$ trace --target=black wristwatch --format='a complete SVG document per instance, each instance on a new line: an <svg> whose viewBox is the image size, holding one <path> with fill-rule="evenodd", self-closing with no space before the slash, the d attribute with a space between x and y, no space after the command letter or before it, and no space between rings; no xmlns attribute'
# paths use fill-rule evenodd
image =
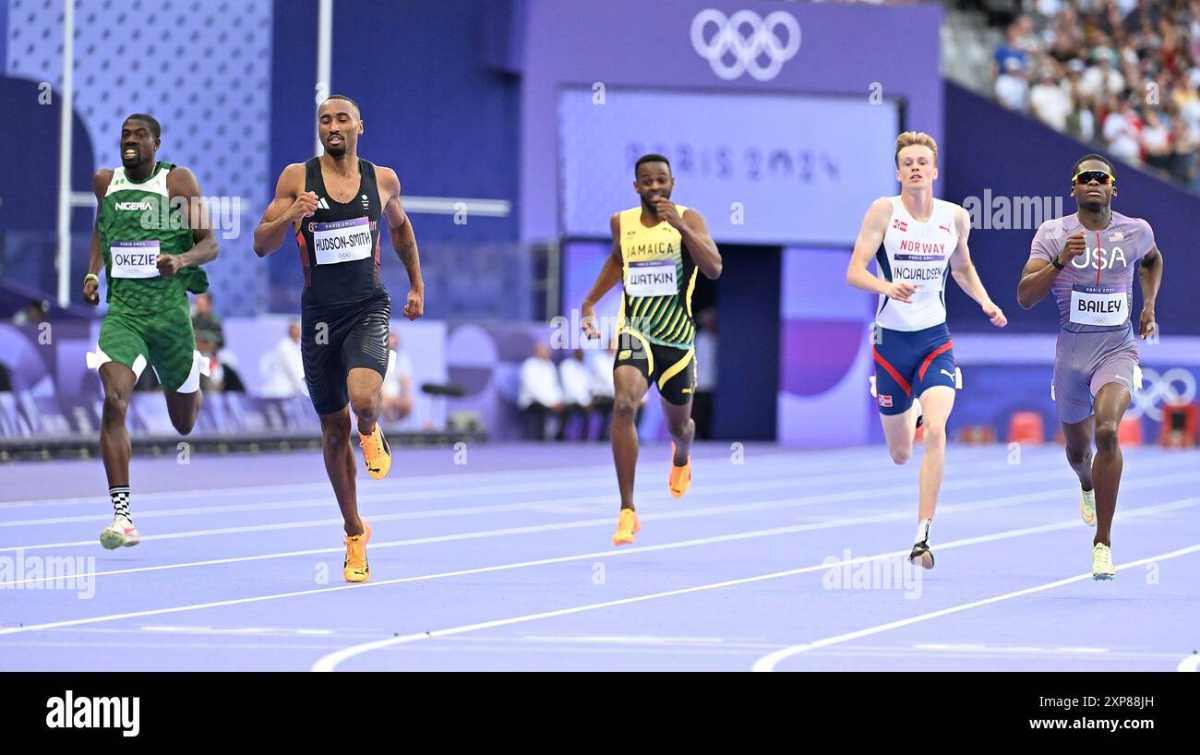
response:
<svg viewBox="0 0 1200 755"><path fill-rule="evenodd" d="M1060 261L1059 257L1060 256L1056 254L1054 258L1051 261L1052 265L1058 270L1064 269L1064 264Z"/></svg>

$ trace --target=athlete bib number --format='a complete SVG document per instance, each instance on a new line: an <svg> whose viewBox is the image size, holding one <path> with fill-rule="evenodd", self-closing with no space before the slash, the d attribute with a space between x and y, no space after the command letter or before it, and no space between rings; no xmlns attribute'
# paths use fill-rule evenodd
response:
<svg viewBox="0 0 1200 755"><path fill-rule="evenodd" d="M316 261L318 265L335 264L368 258L372 255L373 244L368 217L325 223L313 223L312 228Z"/></svg>
<svg viewBox="0 0 1200 755"><path fill-rule="evenodd" d="M1128 296L1122 292L1113 292L1107 288L1089 287L1082 287L1071 290L1070 321L1074 324L1104 326L1121 326L1128 320Z"/></svg>
<svg viewBox="0 0 1200 755"><path fill-rule="evenodd" d="M647 297L671 295L676 295L678 291L676 275L676 267L674 261L630 263L625 277L624 286L627 294L636 297Z"/></svg>
<svg viewBox="0 0 1200 755"><path fill-rule="evenodd" d="M941 295L946 265L944 256L932 257L924 257L908 254L895 254L892 281L903 282L914 286L913 300L934 298Z"/></svg>
<svg viewBox="0 0 1200 755"><path fill-rule="evenodd" d="M141 279L159 277L157 262L160 250L160 242L156 240L113 242L110 247L111 263L111 273L113 278Z"/></svg>

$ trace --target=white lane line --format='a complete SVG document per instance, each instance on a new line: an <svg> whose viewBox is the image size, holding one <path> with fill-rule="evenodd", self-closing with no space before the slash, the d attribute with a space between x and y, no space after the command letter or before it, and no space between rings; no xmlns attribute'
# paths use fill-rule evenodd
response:
<svg viewBox="0 0 1200 755"><path fill-rule="evenodd" d="M536 511L539 507L561 503L561 497L515 503L400 512L391 514L366 513L366 518L373 523L521 511ZM309 520L186 531L142 536L142 541L160 541L246 533L289 530L342 525L342 518L324 518ZM734 483L726 485L710 485L692 495L702 498L720 494L796 487L794 481L784 479L760 482ZM9 552L96 545L95 539L0 547L0 553ZM573 500L577 506L611 504L615 497L611 493ZM640 497L643 502L655 502L669 500L666 493L651 493ZM739 509L735 505L718 508L694 509L693 512L725 513ZM561 525L549 525L550 529L565 528L594 524L599 520L589 520L585 523L578 522ZM519 532L538 531L542 529L515 528ZM889 487L876 490L889 493L895 489ZM506 528L497 532L510 532L513 528ZM677 516L699 515L684 513ZM331 505L326 499L325 506ZM436 539L429 542L440 542Z"/></svg>
<svg viewBox="0 0 1200 755"><path fill-rule="evenodd" d="M262 627L223 627L201 626L159 625L147 625L139 628L141 632L183 634L244 636L251 635L304 636L330 636L336 634L333 629L322 629Z"/></svg>
<svg viewBox="0 0 1200 755"><path fill-rule="evenodd" d="M642 645L686 646L725 644L726 639L718 637L683 636L633 635L551 635L547 636L527 635L520 640L550 644L563 644Z"/></svg>
<svg viewBox="0 0 1200 755"><path fill-rule="evenodd" d="M136 510L135 515L138 520L150 518L173 517L192 515L266 511L282 509L287 510L318 507L329 507L334 504L332 493L319 497L306 499L149 510ZM486 495L537 493L558 490L573 490L583 486L612 487L612 474L602 477L572 480L570 484L562 482L543 482L487 487ZM367 494L359 496L359 506L425 501L464 497L464 488L444 488L439 490L398 492L391 494ZM0 528L88 522L112 522L111 509L108 513L34 519L0 521ZM408 513L413 517L442 515L446 512L459 510L434 508ZM476 513L487 508L481 505L467 508L466 513Z"/></svg>
<svg viewBox="0 0 1200 755"><path fill-rule="evenodd" d="M1200 671L1200 654L1194 652L1192 655L1186 657L1182 660L1177 668L1177 671L1182 672L1196 672Z"/></svg>
<svg viewBox="0 0 1200 755"><path fill-rule="evenodd" d="M1020 597L1050 590L1073 583L1092 579L1090 572L954 606L943 609L863 629L784 648L763 656L754 663L752 670L758 672L772 672L781 661L799 654L847 642L942 617ZM1125 563L1117 566L1118 572L1144 565L1168 560L1200 552L1200 544Z"/></svg>
<svg viewBox="0 0 1200 755"><path fill-rule="evenodd" d="M461 485L486 484L505 481L511 478L523 479L552 475L561 479L565 475L612 472L611 462L561 467L544 467L486 472L460 472L392 478L383 485L407 488L417 485L428 485L434 488L449 483ZM263 495L285 494L295 492L324 492L330 490L328 481L314 482L186 489L148 492L134 491L136 501L159 501L172 502L187 498L209 498L252 494ZM95 505L106 500L102 491L99 495L0 500L0 509L53 505ZM757 469L760 464L773 465L777 462L791 462L795 466L802 466L815 460L803 457L805 452L780 453L774 452L761 455L746 454L744 466ZM824 466L823 462L812 465L819 468ZM870 451L862 449L863 456ZM714 460L723 458L715 455ZM847 464L854 463L848 458Z"/></svg>
<svg viewBox="0 0 1200 755"><path fill-rule="evenodd" d="M160 541L272 531L281 531L342 525L341 518L324 518L313 520L195 530L142 536L142 542ZM792 501L800 500L821 503L852 501L879 496L895 495L896 485L810 496L800 499L786 499L782 502L732 505L718 509L694 510L720 513L765 510L795 505ZM758 482L737 482L724 485L707 485L692 494L693 498L722 493L738 493L782 487L795 487L796 478L782 478ZM514 510L561 502L561 497L536 501L485 507L467 507L463 509L443 509L442 513L485 513L504 510L500 506ZM97 542L92 538L82 540L0 547L0 553L74 547L92 547ZM992 486L1012 480L1008 474L992 478L974 478L944 482L942 492ZM389 514L368 514L367 518L373 522L394 521L439 516L437 509ZM1126 482L1154 486L1172 482L1200 480L1200 475L1181 473L1144 482L1129 477ZM1057 481L1062 476L1058 470L1035 476L1026 475L1021 478L1022 484ZM610 494L589 499L575 500L576 504L601 504L613 502ZM642 501L667 500L664 493L641 495ZM684 518L695 514L682 513L665 518ZM1154 471L1153 467L1142 467L1139 472Z"/></svg>
<svg viewBox="0 0 1200 755"><path fill-rule="evenodd" d="M252 503L143 510L135 510L136 519L179 516L195 514L245 512L322 507L329 508L333 503L331 492L322 497ZM491 484L479 490L480 494L490 497L504 494L561 491L569 495L579 494L584 486L594 486L611 492L616 477L610 469L599 477L543 480L504 485ZM719 474L709 478L719 483L737 480L737 485L765 489L793 486L798 481L814 484L844 482L846 473L862 469L860 465L837 470L825 469L815 474L804 474L745 481L746 474L741 468L731 467L735 473L730 476ZM451 499L469 496L475 488L457 485L435 490L400 491L387 494L366 492L359 495L359 505L423 502L438 499ZM20 520L0 521L0 528L83 522L111 522L111 511L105 514ZM406 517L418 518L462 512L471 514L487 511L487 505L453 509L435 508L406 513ZM513 504L492 507L496 511L513 510ZM561 496L542 502L548 505L562 502ZM718 489L722 493L738 489L727 485ZM611 494L603 500L612 500ZM722 472L726 467L717 467ZM529 506L523 503L515 506Z"/></svg>
<svg viewBox="0 0 1200 755"><path fill-rule="evenodd" d="M970 643L962 644L934 644L916 644L911 647L917 650L958 653L1003 654L1017 654L1021 655L1030 654L1104 654L1112 652L1110 648L1057 646L1021 646L974 644Z"/></svg>
<svg viewBox="0 0 1200 755"><path fill-rule="evenodd" d="M536 525L413 538L375 543L370 546L373 552L386 548L401 547L593 527L612 524L610 517L554 524ZM909 512L895 512L887 514L838 519L735 533L679 542L677 546L710 544L777 535L903 520L911 517ZM139 567L81 574L79 579L248 562L290 557L342 553L343 547L329 547L278 553ZM941 514L1005 507L1052 498L1054 493L1038 493L990 499L972 505L943 505ZM728 513L732 507L707 507L683 511L642 516L642 521L657 521L700 517ZM0 582L0 588L23 588L29 585L59 580L63 577L55 575ZM811 499L790 499L752 504L755 508L770 506L802 506L811 503ZM622 549L622 553L637 552L637 549Z"/></svg>
<svg viewBox="0 0 1200 755"><path fill-rule="evenodd" d="M446 476L455 485L429 490L411 490L408 486L387 492L360 489L359 504L379 504L465 497L477 489L482 495L490 496L507 493L538 492L557 490L576 492L581 485L607 485L610 489L615 479L611 467L597 476L585 478L555 476L547 480L530 481L527 473L516 483L503 484L492 481L485 485L476 487L466 484L471 474L460 477ZM818 469L809 469L797 474L795 467L772 468L772 472L784 472L786 476L761 479L764 471L758 464L749 470L744 466L722 465L706 468L706 481L725 482L754 477L758 484L786 485L787 481L817 484L825 482L843 483L847 474L862 471L861 461L842 467L823 466ZM332 503L332 495L325 484L322 496L312 498L257 501L252 503L222 504L181 508L144 509L139 505L134 512L138 519L196 514L329 507ZM0 528L79 522L111 522L111 513L46 518L0 521ZM909 477L898 468L889 467L883 469L898 481ZM965 464L951 472L950 483L963 473L970 474L971 466ZM989 462L982 465L982 471L992 467L1003 468L1002 464ZM99 497L86 499L101 508L105 508ZM223 490L210 491L213 498L220 498ZM241 488L224 489L236 497ZM1037 465L1032 471L1048 469L1051 465Z"/></svg>
<svg viewBox="0 0 1200 755"><path fill-rule="evenodd" d="M691 587L531 614L390 638L351 646L320 658L312 667L311 671L331 671L347 659L375 650L418 641L597 610L625 605L778 579L808 573L884 559L903 558L908 554L905 550L820 564L750 577L728 580ZM1025 536L1075 527L1078 521L1073 519L1068 521L1002 532L945 543L938 546L941 551L975 544ZM1138 508L1117 516L1127 518L1200 505L1200 496L1158 505ZM1122 568L1169 558L1199 549L1198 545L1190 548L1126 565Z"/></svg>
<svg viewBox="0 0 1200 755"><path fill-rule="evenodd" d="M324 492L330 490L328 480L305 483L295 483L185 489L148 492L133 491L137 501L158 501L171 502L189 498L216 498L246 495L258 496ZM415 486L429 485L434 488L450 483L463 484L503 483L511 478L526 479L536 474L545 474L546 469L506 470L492 472L461 472L393 478L386 481L382 485L409 488ZM0 509L55 505L93 505L104 500L104 493L96 495L57 498L34 498L0 501ZM611 465L596 464L560 468L564 474L594 473L611 472Z"/></svg>
<svg viewBox="0 0 1200 755"><path fill-rule="evenodd" d="M89 649L92 653L103 655L104 650L134 649L132 654L142 665L129 664L126 670L159 672L165 667L177 666L178 653L188 650L212 650L214 658L228 659L232 651L260 651L225 668L209 662L201 670L206 672L226 670L244 672L249 668L262 669L261 665L265 656L261 650L274 654L280 651L323 651L336 646L337 640L329 637L309 638L302 642L297 638L282 643L278 638L247 637L236 641L232 638L200 642L200 638L190 641L180 637L164 635L155 642L146 636L138 637L136 642L105 641L85 642L27 640L9 643L8 647L19 649ZM27 671L61 671L39 660L48 657L60 657L56 654L23 656L16 660L29 661L23 668ZM10 659L3 672L17 671L16 663ZM288 668L277 668L282 672Z"/></svg>
<svg viewBox="0 0 1200 755"><path fill-rule="evenodd" d="M764 536L794 531L821 529L854 523L859 520L845 520L710 537L650 546L638 546L621 550L611 549L575 555L480 567L385 580L210 602L22 626L0 628L0 636L149 616L163 615L211 608L254 603L357 589L365 589L550 565L593 559L612 558ZM955 541L939 545L940 550L982 542L1064 529L1080 526L1077 517L1066 521ZM906 550L869 557L859 557L845 561L825 562L821 564L749 579L750 582L822 570L887 558L895 558L908 554ZM1183 499L1170 503L1134 510L1123 515L1129 516L1139 511L1154 512L1195 505L1200 499ZM897 511L896 516L907 515Z"/></svg>
<svg viewBox="0 0 1200 755"><path fill-rule="evenodd" d="M706 507L643 515L643 521L659 521L699 518L734 513L801 507L845 500L862 500L866 498L891 495L895 489L887 487L862 491L796 498L787 498L753 503ZM400 547L587 528L612 524L608 517L567 522L484 530L379 542L371 545L372 549ZM87 578L141 573L343 552L341 546L281 552L93 572L79 576ZM1047 492L983 499L971 504L942 504L941 514L999 508L1055 498L1060 495L1056 490ZM827 522L754 531L758 533L777 534L798 532L831 527L902 520L910 515L906 510L883 515L834 520L834 525ZM1126 480L1126 490L1169 485L1177 481L1171 477L1160 477L1147 480ZM0 588L17 587L53 580L59 577L48 576L0 582ZM988 486L990 481L975 481L971 486ZM376 523L388 517L368 517ZM53 547L31 545L29 549ZM389 518L408 517L399 513ZM81 544L94 545L89 539ZM152 537L166 540L166 535ZM604 502L610 500L606 497L598 500ZM528 504L513 504L513 508Z"/></svg>

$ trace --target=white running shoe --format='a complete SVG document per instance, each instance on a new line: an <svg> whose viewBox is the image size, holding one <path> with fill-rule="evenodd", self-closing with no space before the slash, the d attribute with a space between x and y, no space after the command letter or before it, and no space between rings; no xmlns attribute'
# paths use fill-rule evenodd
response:
<svg viewBox="0 0 1200 755"><path fill-rule="evenodd" d="M926 540L915 543L910 553L909 560L911 564L920 566L926 569L932 569L934 566L934 555Z"/></svg>
<svg viewBox="0 0 1200 755"><path fill-rule="evenodd" d="M1094 487L1092 491L1081 491L1080 510L1081 517L1085 524L1091 526L1095 526L1096 520L1095 497Z"/></svg>
<svg viewBox="0 0 1200 755"><path fill-rule="evenodd" d="M1096 543L1093 549L1093 561L1092 572L1094 580L1110 580L1115 576L1116 570L1112 560L1111 549L1109 546L1100 543Z"/></svg>
<svg viewBox="0 0 1200 755"><path fill-rule="evenodd" d="M129 547L137 545L140 541L140 534L129 519L117 515L111 525L103 530L100 535L100 541L103 547L110 550L124 546Z"/></svg>

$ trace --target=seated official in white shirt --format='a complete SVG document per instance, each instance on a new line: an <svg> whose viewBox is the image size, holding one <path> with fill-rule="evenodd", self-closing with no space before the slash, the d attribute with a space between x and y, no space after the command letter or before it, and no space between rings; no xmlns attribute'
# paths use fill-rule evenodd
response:
<svg viewBox="0 0 1200 755"><path fill-rule="evenodd" d="M564 409L564 397L560 383L558 371L551 360L548 346L540 341L535 347L533 355L525 360L521 366L518 399L518 407L526 418L527 428L527 437L541 441L547 440L546 421L548 417L553 416L561 419Z"/></svg>
<svg viewBox="0 0 1200 755"><path fill-rule="evenodd" d="M387 372L381 386L382 398L382 415L388 422L399 422L409 417L413 410L414 400L412 385L413 377L413 366L410 358L401 346L398 334L392 332L389 336L389 351Z"/></svg>
<svg viewBox="0 0 1200 755"><path fill-rule="evenodd" d="M288 398L300 395L307 395L307 387L305 383L300 345L301 327L298 321L293 320L289 323L287 336L281 339L272 350L263 355L259 368L265 382L260 392L262 396L272 398Z"/></svg>
<svg viewBox="0 0 1200 755"><path fill-rule="evenodd" d="M565 410L564 419L558 437L559 441L565 439L565 433L573 418L579 418L578 440L587 440L590 423L592 403L591 386L592 377L584 360L584 355L582 349L576 349L571 356L563 359L559 365L559 375L564 397Z"/></svg>

